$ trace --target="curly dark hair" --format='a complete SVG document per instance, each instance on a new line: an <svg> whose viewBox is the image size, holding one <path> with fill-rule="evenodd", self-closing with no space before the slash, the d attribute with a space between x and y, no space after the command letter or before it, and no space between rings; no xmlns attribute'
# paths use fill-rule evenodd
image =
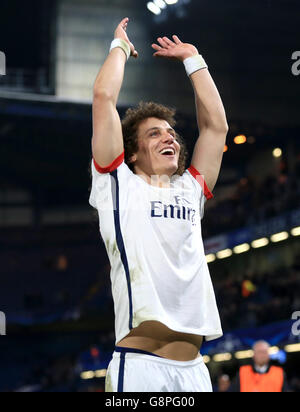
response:
<svg viewBox="0 0 300 412"><path fill-rule="evenodd" d="M130 159L134 154L138 152L138 137L137 132L140 124L148 118L152 117L167 121L170 125L170 126L174 128L176 124L175 118L176 110L166 106L152 102L145 102L141 101L136 108L131 108L127 110L122 122L123 137L125 153L125 162L134 173L134 164L130 163ZM186 146L184 141L178 133L176 133L176 138L181 147L178 164L178 170L173 174L182 176L186 168L186 163L188 155Z"/></svg>

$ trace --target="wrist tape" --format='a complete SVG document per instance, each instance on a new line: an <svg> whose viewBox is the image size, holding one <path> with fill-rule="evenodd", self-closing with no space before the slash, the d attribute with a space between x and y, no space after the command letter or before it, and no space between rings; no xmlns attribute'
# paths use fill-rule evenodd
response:
<svg viewBox="0 0 300 412"><path fill-rule="evenodd" d="M207 69L208 67L204 59L201 55L198 54L184 60L183 62L188 76L190 76L197 71L201 70L202 69Z"/></svg>
<svg viewBox="0 0 300 412"><path fill-rule="evenodd" d="M128 60L131 54L131 50L129 45L125 40L117 38L118 39L114 39L111 44L110 51L115 48L119 47L120 48L125 52L127 59Z"/></svg>

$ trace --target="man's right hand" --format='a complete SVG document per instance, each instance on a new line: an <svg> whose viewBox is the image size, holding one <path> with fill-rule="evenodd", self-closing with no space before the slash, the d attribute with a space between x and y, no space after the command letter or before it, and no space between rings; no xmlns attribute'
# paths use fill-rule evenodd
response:
<svg viewBox="0 0 300 412"><path fill-rule="evenodd" d="M127 34L127 28L129 20L129 18L124 18L120 23L115 31L114 39L119 38L125 40L130 46L131 52L131 56L133 56L135 58L139 57L138 56L138 52L136 51L134 46L130 41Z"/></svg>

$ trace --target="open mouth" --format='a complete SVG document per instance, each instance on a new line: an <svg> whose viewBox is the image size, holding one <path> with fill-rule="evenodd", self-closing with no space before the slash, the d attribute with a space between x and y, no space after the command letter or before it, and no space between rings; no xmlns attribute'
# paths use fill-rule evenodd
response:
<svg viewBox="0 0 300 412"><path fill-rule="evenodd" d="M165 149L164 149L159 153L163 156L168 158L172 158L175 157L175 150L172 148L167 148Z"/></svg>

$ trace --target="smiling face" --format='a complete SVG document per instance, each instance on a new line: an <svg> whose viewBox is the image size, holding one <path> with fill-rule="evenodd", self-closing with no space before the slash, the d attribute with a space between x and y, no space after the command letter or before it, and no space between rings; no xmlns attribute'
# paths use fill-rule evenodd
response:
<svg viewBox="0 0 300 412"><path fill-rule="evenodd" d="M149 176L157 176L166 175L171 176L175 174L178 168L178 163L180 151L180 145L176 139L176 131L171 127L167 121L152 117L145 120L140 124L137 132L138 138L138 145L139 149L137 153L133 155L131 160L134 164L135 173L140 174L145 174Z"/></svg>

